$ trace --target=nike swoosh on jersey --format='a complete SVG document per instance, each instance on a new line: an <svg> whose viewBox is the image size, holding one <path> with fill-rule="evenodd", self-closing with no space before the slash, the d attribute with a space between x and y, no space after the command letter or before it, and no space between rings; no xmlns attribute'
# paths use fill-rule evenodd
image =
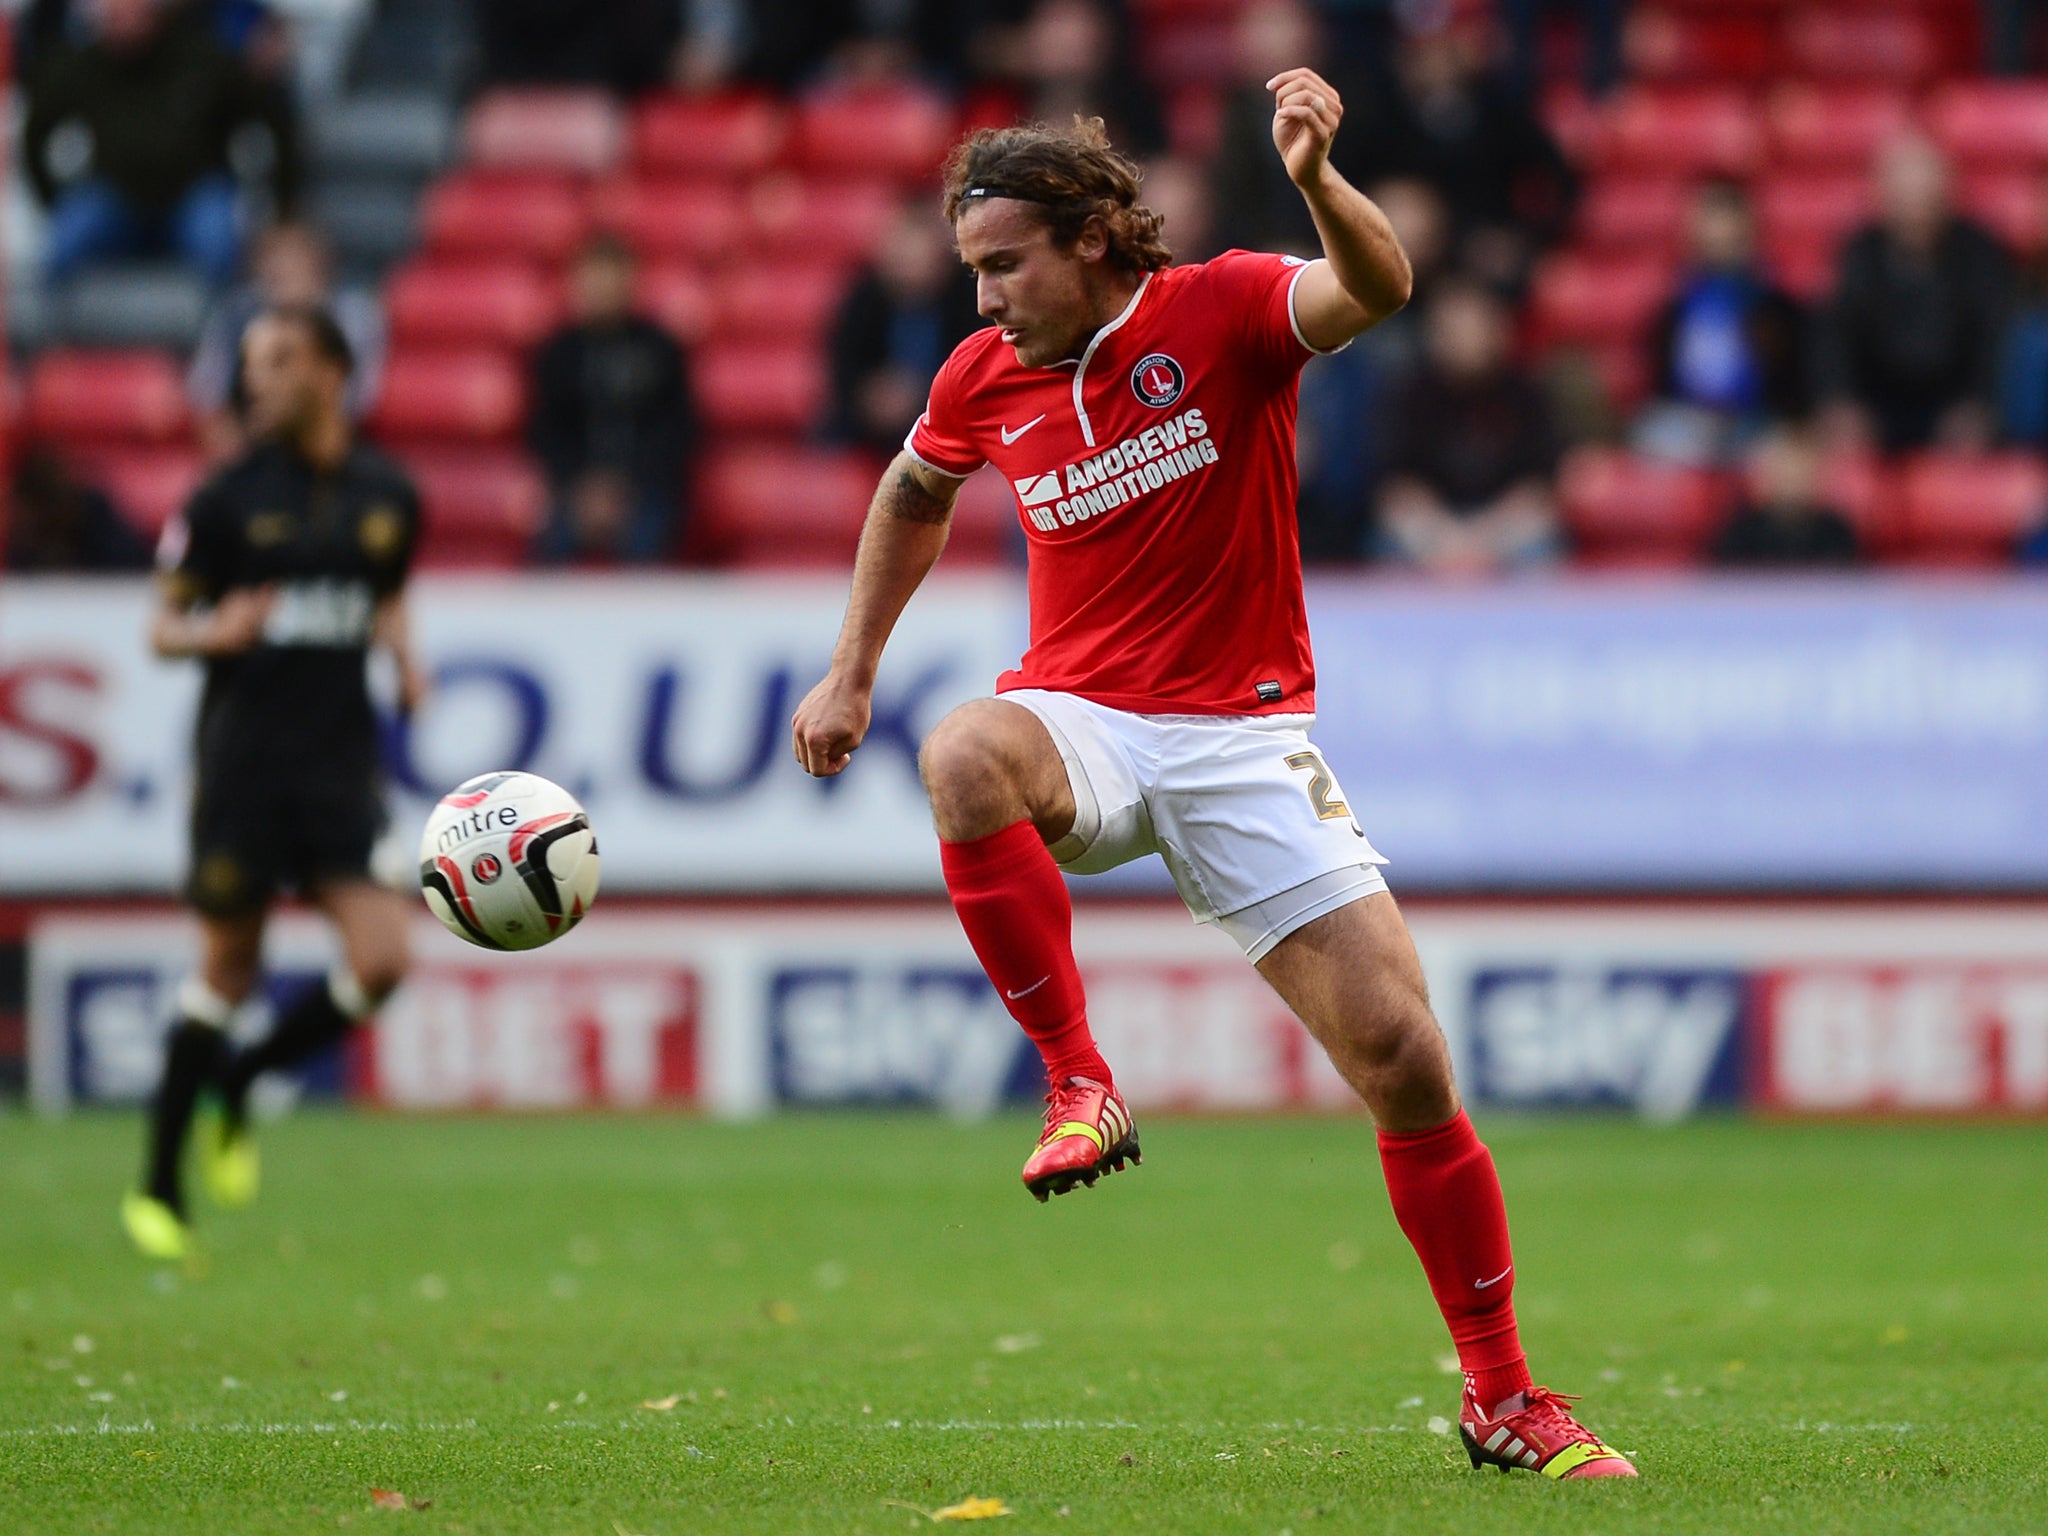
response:
<svg viewBox="0 0 2048 1536"><path fill-rule="evenodd" d="M1000 428L1000 435L1004 445L1009 446L1045 419L1046 413L1042 413L1037 417L1013 430L1005 426Z"/></svg>

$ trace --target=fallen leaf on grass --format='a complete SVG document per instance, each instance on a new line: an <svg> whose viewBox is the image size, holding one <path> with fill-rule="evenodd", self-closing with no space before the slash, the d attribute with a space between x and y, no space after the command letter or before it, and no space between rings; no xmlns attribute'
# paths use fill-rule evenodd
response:
<svg viewBox="0 0 2048 1536"><path fill-rule="evenodd" d="M979 1520L1015 1514L1000 1498L971 1497L956 1504L935 1510L926 1510L919 1506L898 1500L883 1500L883 1505L908 1509L933 1522Z"/></svg>
<svg viewBox="0 0 2048 1536"><path fill-rule="evenodd" d="M660 1399L642 1401L640 1405L642 1409L664 1412L670 1412L683 1400L681 1394L673 1394Z"/></svg>
<svg viewBox="0 0 2048 1536"><path fill-rule="evenodd" d="M431 1507L433 1500L413 1498L394 1490L373 1487L369 1490L373 1508L402 1511L423 1511Z"/></svg>

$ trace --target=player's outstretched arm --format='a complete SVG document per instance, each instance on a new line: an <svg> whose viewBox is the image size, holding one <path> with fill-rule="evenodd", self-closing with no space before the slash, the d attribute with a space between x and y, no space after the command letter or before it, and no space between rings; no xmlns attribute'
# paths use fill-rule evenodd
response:
<svg viewBox="0 0 2048 1536"><path fill-rule="evenodd" d="M1340 346L1405 305L1412 290L1412 270L1392 228L1382 211L1329 165L1328 154L1344 109L1337 92L1313 70L1299 68L1283 72L1266 83L1277 99L1272 134L1288 173L1307 201L1323 244L1325 259L1304 271L1294 293L1295 322L1310 345L1324 351Z"/></svg>
<svg viewBox="0 0 2048 1536"><path fill-rule="evenodd" d="M793 718L794 750L805 771L821 778L842 772L869 727L873 684L884 647L907 602L941 554L961 480L928 467L904 451L891 463L873 498L861 534L847 610L828 674L805 698Z"/></svg>

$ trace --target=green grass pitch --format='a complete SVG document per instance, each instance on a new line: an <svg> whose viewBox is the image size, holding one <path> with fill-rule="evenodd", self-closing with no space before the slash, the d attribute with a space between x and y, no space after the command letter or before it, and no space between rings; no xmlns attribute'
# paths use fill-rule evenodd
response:
<svg viewBox="0 0 2048 1536"><path fill-rule="evenodd" d="M982 1495L1014 1510L992 1532L1450 1533L2048 1531L2048 1161L2038 1127L1697 1124L1670 1130L1602 1120L1482 1120L1506 1183L1517 1239L1519 1309L1539 1380L1583 1395L1588 1420L1639 1461L1639 1483L1575 1485L1470 1470L1444 1424L1456 1407L1446 1336L1382 1193L1369 1127L1358 1120L1146 1120L1147 1165L1041 1209L1015 1182L1031 1126L847 1115L728 1125L662 1118L413 1119L308 1113L266 1131L268 1194L252 1211L203 1215L209 1262L181 1273L150 1268L124 1250L113 1217L140 1135L127 1116L0 1120L0 1532L501 1533L879 1533L931 1527L916 1513ZM374 1508L373 1486L430 1502L423 1510Z"/></svg>

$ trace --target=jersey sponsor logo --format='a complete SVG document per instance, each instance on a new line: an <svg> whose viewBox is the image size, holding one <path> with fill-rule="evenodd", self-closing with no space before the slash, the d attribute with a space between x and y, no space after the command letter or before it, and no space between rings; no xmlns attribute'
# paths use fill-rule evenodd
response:
<svg viewBox="0 0 2048 1536"><path fill-rule="evenodd" d="M280 584L262 636L272 646L351 647L367 644L373 626L375 599L367 582L321 578Z"/></svg>
<svg viewBox="0 0 2048 1536"><path fill-rule="evenodd" d="M1027 509L1058 500L1062 493L1061 479L1058 471L1034 476L1028 476L1014 482L1021 502Z"/></svg>
<svg viewBox="0 0 2048 1536"><path fill-rule="evenodd" d="M1200 409L1191 407L1145 431L1055 472L1021 478L1014 482L1027 520L1039 532L1052 532L1087 521L1219 462L1220 453Z"/></svg>
<svg viewBox="0 0 2048 1536"><path fill-rule="evenodd" d="M1186 383L1184 370L1176 360L1164 353L1152 353L1141 358L1133 367L1130 377L1132 391L1140 401L1155 408L1166 408L1180 398Z"/></svg>

